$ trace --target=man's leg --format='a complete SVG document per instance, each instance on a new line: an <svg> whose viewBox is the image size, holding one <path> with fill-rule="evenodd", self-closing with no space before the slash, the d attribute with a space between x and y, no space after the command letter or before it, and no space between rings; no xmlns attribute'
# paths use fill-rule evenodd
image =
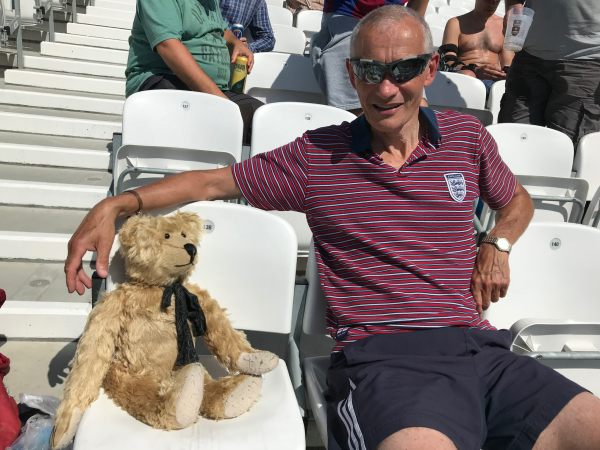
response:
<svg viewBox="0 0 600 450"><path fill-rule="evenodd" d="M378 450L429 450L433 449L440 450L456 450L456 447L450 439L439 431L427 428L419 427L407 428L395 433L388 437L378 446Z"/></svg>
<svg viewBox="0 0 600 450"><path fill-rule="evenodd" d="M595 450L600 449L600 399L589 393L584 392L573 398L560 412L540 435L534 446L534 450L552 450L556 449L581 450Z"/></svg>
<svg viewBox="0 0 600 450"><path fill-rule="evenodd" d="M250 145L251 141L251 127L253 118L255 111L264 104L260 101L246 94L239 94L229 91L225 91L224 94L232 101L237 104L240 110L244 124L243 135L243 144Z"/></svg>

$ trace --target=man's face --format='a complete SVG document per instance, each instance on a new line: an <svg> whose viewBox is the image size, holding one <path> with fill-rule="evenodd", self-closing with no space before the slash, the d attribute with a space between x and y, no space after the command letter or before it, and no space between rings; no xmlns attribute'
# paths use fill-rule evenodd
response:
<svg viewBox="0 0 600 450"><path fill-rule="evenodd" d="M403 83L397 83L387 74L380 84L369 84L357 78L354 74L351 65L347 64L351 82L357 92L364 113L373 131L385 133L398 133L411 119L416 120L418 116L418 110L424 87L429 85L433 81L439 57L435 54L423 72L414 78ZM388 63L411 56L419 55L424 53L424 40L419 24L412 19L406 19L393 26L379 26L362 28L351 52L352 57L367 59Z"/></svg>

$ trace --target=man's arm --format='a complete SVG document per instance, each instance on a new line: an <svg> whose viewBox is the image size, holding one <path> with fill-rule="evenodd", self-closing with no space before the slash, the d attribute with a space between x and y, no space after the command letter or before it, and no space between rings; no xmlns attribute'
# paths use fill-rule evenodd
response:
<svg viewBox="0 0 600 450"><path fill-rule="evenodd" d="M124 193L114 197L107 198L98 203L85 217L69 241L67 259L65 265L66 282L69 293L76 291L82 296L86 288L91 288L91 279L82 268L82 259L86 251L97 251L96 270L100 277L105 278L108 274L108 261L115 233L115 221L120 215L133 214L138 210L138 201L134 195ZM168 177L155 183L136 189L143 203L143 210L152 210L202 200L227 199L239 197L241 193L234 180L231 167L202 171L191 171Z"/></svg>
<svg viewBox="0 0 600 450"><path fill-rule="evenodd" d="M481 244L476 259L471 281L471 290L477 304L477 308L480 313L489 307L490 302L495 302L506 295L510 280L509 259L509 253L500 251L493 244ZM513 246L527 227L533 215L533 204L528 192L517 182L513 198L507 205L496 211L496 223L494 228L487 234L496 237L505 237Z"/></svg>
<svg viewBox="0 0 600 450"><path fill-rule="evenodd" d="M248 64L247 68L249 74L252 69L254 61L254 56L252 51L248 47L245 43L239 40L229 29L224 31L224 38L228 46L232 64L235 63L237 56L246 56L248 59Z"/></svg>
<svg viewBox="0 0 600 450"><path fill-rule="evenodd" d="M418 12L421 17L424 17L425 15L429 0L409 0L407 3L407 7L409 7Z"/></svg>
<svg viewBox="0 0 600 450"><path fill-rule="evenodd" d="M275 39L270 21L268 16L267 7L264 0L259 2L258 8L253 16L248 28L252 36L253 40L249 45L250 50L254 52L268 52L274 49Z"/></svg>
<svg viewBox="0 0 600 450"><path fill-rule="evenodd" d="M182 80L191 90L207 93L227 98L214 82L204 71L198 64L189 51L181 41L177 39L168 39L159 43L155 48L156 51L166 64L178 78Z"/></svg>

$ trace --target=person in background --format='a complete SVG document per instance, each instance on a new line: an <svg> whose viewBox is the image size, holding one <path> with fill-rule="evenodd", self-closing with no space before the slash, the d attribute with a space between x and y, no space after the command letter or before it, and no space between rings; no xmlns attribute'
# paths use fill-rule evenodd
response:
<svg viewBox="0 0 600 450"><path fill-rule="evenodd" d="M323 0L286 0L285 5L292 13L296 13L303 10L315 10L322 11L324 6L323 4Z"/></svg>
<svg viewBox="0 0 600 450"><path fill-rule="evenodd" d="M248 60L248 72L253 68L253 52L232 34L222 16L217 0L137 0L135 16L129 40L130 46L126 70L126 97L136 92L155 89L170 89L191 90L216 95L235 102L239 107L244 123L244 143L249 144L252 118L255 110L264 103L247 95L229 92L231 65L238 56L246 56Z"/></svg>
<svg viewBox="0 0 600 450"><path fill-rule="evenodd" d="M586 134L600 130L600 0L527 0L526 6L536 11L522 50L515 55L507 80L505 93L502 99L498 121L524 123L550 127L567 134L575 145ZM507 11L513 6L525 3L518 0L505 0Z"/></svg>
<svg viewBox="0 0 600 450"><path fill-rule="evenodd" d="M396 4L408 6L417 11L420 15L424 16L429 0L324 0L324 15L320 31L312 38L310 52L315 76L326 98L329 105L360 114L361 110L360 102L356 93L349 81L349 77L343 62L349 53L350 39L352 31L359 20L371 11L386 4Z"/></svg>
<svg viewBox="0 0 600 450"><path fill-rule="evenodd" d="M317 267L327 304L328 330L335 342L327 377L328 450L348 450L565 449L600 449L600 399L537 360L510 352L511 332L494 328L480 313L505 296L509 283L509 251L525 230L533 214L532 200L499 156L496 142L476 118L452 111L438 112L419 106L424 87L433 83L439 60L427 24L411 9L389 4L368 14L354 30L347 63L351 85L356 88L364 114L349 122L308 131L293 142L225 168L177 174L132 192L106 198L89 212L70 241L65 271L69 291L82 293L92 284L80 260L87 250L97 250L96 272L105 278L117 216L200 200L245 197L250 205L265 210L292 210L305 212L314 237ZM480 196L497 212L495 225L477 250L473 225L473 201Z"/></svg>
<svg viewBox="0 0 600 450"><path fill-rule="evenodd" d="M220 6L223 18L227 20L230 28L235 24L241 24L253 40L247 44L249 48L253 53L264 52L268 52L274 49L275 39L267 10L267 6L265 0L246 0L242 1L236 0L220 0Z"/></svg>
<svg viewBox="0 0 600 450"><path fill-rule="evenodd" d="M503 27L503 18L494 14L501 0L476 0L474 10L461 16L451 18L446 25L442 45L438 50L442 57L442 64L446 66L446 70L459 73L478 78L485 84L488 92L493 82L505 79L515 53L503 49L504 36Z"/></svg>

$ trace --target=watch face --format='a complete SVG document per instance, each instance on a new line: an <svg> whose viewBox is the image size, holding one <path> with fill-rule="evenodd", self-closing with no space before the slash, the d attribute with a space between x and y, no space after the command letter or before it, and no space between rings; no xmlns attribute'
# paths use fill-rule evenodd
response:
<svg viewBox="0 0 600 450"><path fill-rule="evenodd" d="M511 248L511 246L509 242L506 238L498 238L496 242L496 245L500 250L509 252Z"/></svg>

